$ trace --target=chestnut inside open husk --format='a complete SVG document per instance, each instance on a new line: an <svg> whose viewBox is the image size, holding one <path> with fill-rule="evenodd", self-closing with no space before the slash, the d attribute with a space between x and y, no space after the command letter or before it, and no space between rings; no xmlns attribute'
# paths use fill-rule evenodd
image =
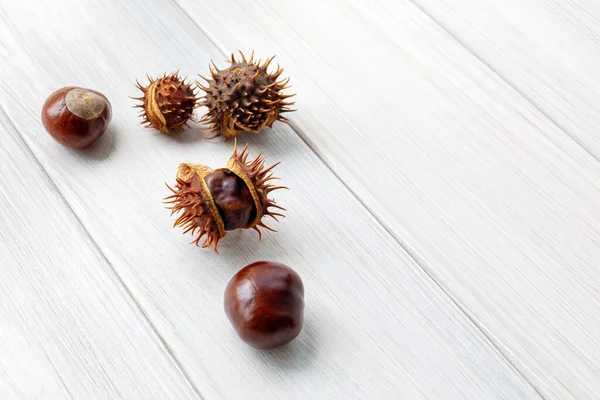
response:
<svg viewBox="0 0 600 400"><path fill-rule="evenodd" d="M287 187L273 185L271 181L278 179L272 171L279 163L266 167L262 152L253 160L248 160L247 144L240 153L235 140L234 151L225 168L214 170L202 164L182 163L178 168L175 187L168 186L173 194L163 200L174 213L180 213L174 225L184 227L184 233L190 232L196 236L192 243L198 244L204 236L203 247L213 246L216 252L218 242L230 231L237 229L255 229L261 237L260 228L275 231L264 223L264 217L268 216L276 220L284 215L273 209L286 210L269 197L269 193Z"/></svg>
<svg viewBox="0 0 600 400"><path fill-rule="evenodd" d="M216 206L223 220L224 226L227 231L233 230L247 226L253 221L256 215L256 209L252 195L244 180L231 171L223 168L214 171L205 176L204 179L211 193Z"/></svg>
<svg viewBox="0 0 600 400"><path fill-rule="evenodd" d="M297 337L303 327L304 299L304 287L300 276L292 269L281 263L266 261L259 261L245 267L236 274L227 285L224 296L225 311L234 328L243 341L254 348L263 349L269 349L285 345Z"/></svg>

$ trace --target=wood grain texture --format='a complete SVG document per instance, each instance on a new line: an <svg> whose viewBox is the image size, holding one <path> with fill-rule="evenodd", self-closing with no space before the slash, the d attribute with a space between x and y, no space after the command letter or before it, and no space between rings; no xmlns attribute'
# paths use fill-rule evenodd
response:
<svg viewBox="0 0 600 400"><path fill-rule="evenodd" d="M276 53L298 93L298 111L293 120L294 127L447 292L546 398L594 398L600 391L600 314L596 311L600 302L597 262L600 258L600 236L597 222L600 216L600 164L518 93L409 1L259 1L250 3L236 0L201 2L179 0L180 4L223 50L256 48L258 54Z"/></svg>
<svg viewBox="0 0 600 400"><path fill-rule="evenodd" d="M4 72L0 78L0 101L29 146L141 306L205 399L414 398L539 398L537 394L436 285L367 212L289 127L281 125L258 136L244 135L243 140L251 139L251 153L262 150L268 162L283 161L277 172L291 191L276 193L275 199L290 211L276 234L266 234L260 243L254 232L233 232L220 245L220 256L188 244L189 239L173 228L160 199L169 193L163 183L173 181L177 165L183 161L203 162L214 167L223 166L232 151L231 143L204 140L198 128L170 138L140 127L128 95L135 95L134 79L180 68L191 75L206 71L210 59L223 60L223 56L183 12L166 2L118 1L75 1L52 3L24 1L3 6L0 36L4 37L2 56ZM223 311L222 296L227 281L241 266L260 259L273 259L291 265L304 279L306 294L305 329L289 347L263 353L247 347L236 337ZM113 104L114 116L111 129L91 151L75 152L60 147L44 132L37 115L45 97L56 88L70 83L103 91Z"/></svg>
<svg viewBox="0 0 600 400"><path fill-rule="evenodd" d="M39 167L4 115L0 112L0 294L0 398L5 399L200 399L148 324L144 316L115 275L110 266L99 252L46 175Z"/></svg>
<svg viewBox="0 0 600 400"><path fill-rule="evenodd" d="M599 104L600 82L598 71L600 67L600 2L592 0L510 0L501 2L458 0L454 1L436 0L415 0L416 3L504 78L514 86L563 128L578 142L600 159L600 108Z"/></svg>

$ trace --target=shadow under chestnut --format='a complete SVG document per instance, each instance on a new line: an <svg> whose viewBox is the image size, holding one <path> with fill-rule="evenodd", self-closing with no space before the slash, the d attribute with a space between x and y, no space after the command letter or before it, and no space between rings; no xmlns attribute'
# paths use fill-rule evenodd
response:
<svg viewBox="0 0 600 400"><path fill-rule="evenodd" d="M298 371L308 368L316 359L316 355L318 350L318 333L311 320L304 320L303 330L293 341L283 346L277 348L266 350L261 350L248 347L253 356L270 366L274 366L281 370Z"/></svg>
<svg viewBox="0 0 600 400"><path fill-rule="evenodd" d="M109 126L106 132L90 147L82 149L68 149L74 154L98 161L102 161L108 158L115 149L117 144L118 139L117 137L119 133L115 127Z"/></svg>

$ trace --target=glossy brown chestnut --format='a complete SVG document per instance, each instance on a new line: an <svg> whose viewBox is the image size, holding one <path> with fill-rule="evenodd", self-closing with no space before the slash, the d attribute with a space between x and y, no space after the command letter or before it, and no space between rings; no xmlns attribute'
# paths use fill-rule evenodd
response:
<svg viewBox="0 0 600 400"><path fill-rule="evenodd" d="M245 181L228 169L218 169L208 174L204 178L211 193L216 206L223 221L225 230L229 231L248 226L254 219L256 215L256 209L252 195Z"/></svg>
<svg viewBox="0 0 600 400"><path fill-rule="evenodd" d="M298 336L302 328L304 307L304 287L301 279L295 271L281 263L266 261L260 261L246 266L231 279L226 288L224 297L225 311L230 321L242 340L252 347L260 349L268 349L277 347L288 343Z"/></svg>
<svg viewBox="0 0 600 400"><path fill-rule="evenodd" d="M92 90L76 87L66 87L56 91L47 98L42 110L42 121L45 128L52 137L64 146L72 148L85 148L91 146L106 130L110 122L112 115L111 105L106 97L100 93Z"/></svg>

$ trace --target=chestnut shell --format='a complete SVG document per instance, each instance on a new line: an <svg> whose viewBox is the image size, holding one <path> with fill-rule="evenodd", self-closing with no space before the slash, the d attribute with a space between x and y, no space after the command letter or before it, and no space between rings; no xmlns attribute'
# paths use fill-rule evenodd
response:
<svg viewBox="0 0 600 400"><path fill-rule="evenodd" d="M109 101L104 95L94 90L75 87L65 87L56 91L49 96L45 102L42 109L42 121L45 128L52 137L61 144L67 147L79 149L89 147L104 134L110 122L112 115L112 109ZM67 106L66 97L69 92L76 89L92 93L101 97L106 103L102 112L98 115L90 119L84 119L72 113Z"/></svg>
<svg viewBox="0 0 600 400"><path fill-rule="evenodd" d="M142 109L140 115L143 119L143 123L147 128L152 127L163 133L168 134L174 131L181 131L193 116L193 112L196 106L198 100L196 96L194 88L183 79L179 78L179 72L177 71L169 75L165 74L164 76L154 80L148 76L149 84L146 88L138 82L136 86L143 92L143 96L136 99L142 102L134 107Z"/></svg>
<svg viewBox="0 0 600 400"><path fill-rule="evenodd" d="M230 321L242 340L252 347L260 349L268 349L277 347L287 344L297 337L302 328L304 307L304 290L303 283L299 275L292 269L281 263L266 261L259 261L245 267L236 274L227 285L224 296L225 311Z"/></svg>
<svg viewBox="0 0 600 400"><path fill-rule="evenodd" d="M289 121L281 114L293 111L289 108L294 102L285 100L295 95L286 95L282 92L288 87L289 79L278 79L283 71L280 67L273 73L268 73L268 68L274 57L262 62L254 59L254 52L248 61L244 54L240 52L241 60L236 60L232 53L229 67L219 71L214 63L210 67L211 79L202 77L207 81L207 86L199 85L200 89L206 92L200 105L209 108L201 121L210 124L209 130L221 135L228 139L235 137L243 131L258 133L265 127L271 127L275 121Z"/></svg>

